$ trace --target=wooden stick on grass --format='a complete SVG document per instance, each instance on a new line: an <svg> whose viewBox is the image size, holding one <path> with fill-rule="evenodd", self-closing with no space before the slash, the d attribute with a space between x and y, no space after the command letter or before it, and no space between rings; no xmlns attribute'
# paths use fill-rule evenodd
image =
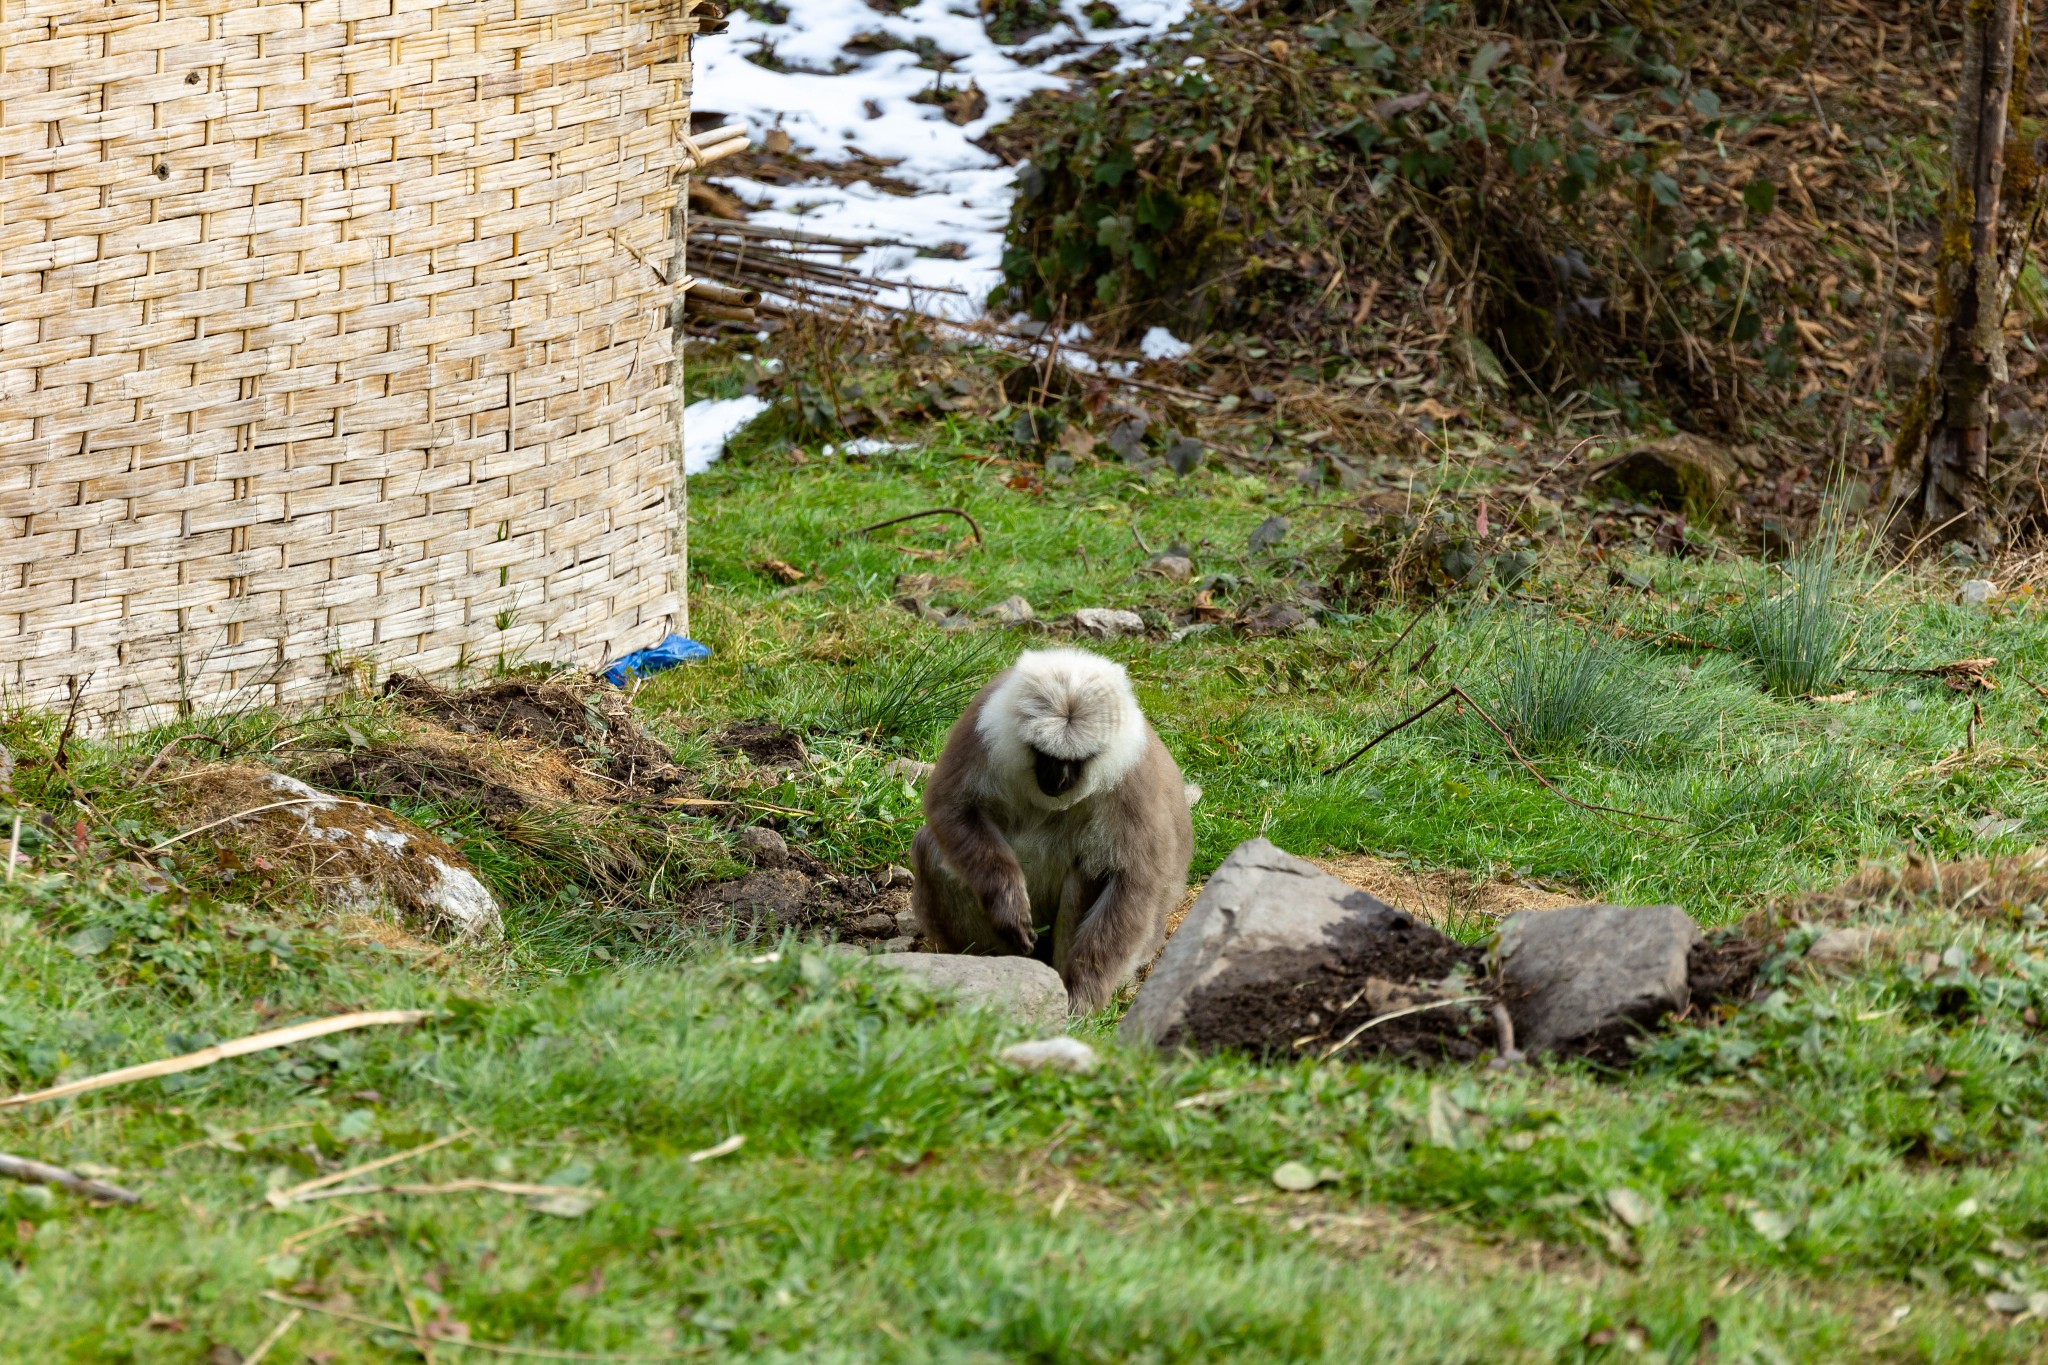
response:
<svg viewBox="0 0 2048 1365"><path fill-rule="evenodd" d="M1453 685L1423 707L1383 731L1344 759L1324 770L1321 775L1327 777L1343 770L1384 740L1422 718L1445 702L1455 697L1467 705L1503 740L1514 759L1547 790L1567 803L1589 811L1613 814L1635 819L1678 824L1678 817L1661 816L1581 801L1566 794L1520 753L1511 736L1495 719L1460 686Z"/></svg>
<svg viewBox="0 0 2048 1365"><path fill-rule="evenodd" d="M27 1158L0 1153L0 1176L37 1184L53 1185L90 1198L130 1205L140 1203L141 1196L122 1187L83 1177L67 1169Z"/></svg>
<svg viewBox="0 0 2048 1365"><path fill-rule="evenodd" d="M401 1163L473 1135L474 1128L467 1126L445 1136L413 1148L307 1181L283 1190L271 1191L265 1201L275 1208L283 1208L312 1194L365 1174Z"/></svg>
<svg viewBox="0 0 2048 1365"><path fill-rule="evenodd" d="M0 1098L0 1110L78 1095L135 1081L152 1079L206 1067L225 1059L294 1044L340 1032L378 1025L414 1024L430 1017L432 1010L383 1010L352 1013L314 1020L229 1041L183 1055L119 1069L33 1092Z"/></svg>
<svg viewBox="0 0 2048 1365"><path fill-rule="evenodd" d="M959 517L968 523L978 546L985 546L985 541L980 527L973 517L960 508L945 507L927 510L889 519L859 528L849 534L864 535L874 531L913 520L942 515Z"/></svg>
<svg viewBox="0 0 2048 1365"><path fill-rule="evenodd" d="M436 1345L490 1353L552 1360L637 1362L671 1360L709 1353L713 1348L708 1345L681 1349L664 1354L642 1355L599 1353L527 1346L468 1338L441 1337L436 1339ZM294 1309L321 1314L409 1338L414 1334L407 1326L308 1300L297 1299L267 1289L261 1296L267 1300Z"/></svg>

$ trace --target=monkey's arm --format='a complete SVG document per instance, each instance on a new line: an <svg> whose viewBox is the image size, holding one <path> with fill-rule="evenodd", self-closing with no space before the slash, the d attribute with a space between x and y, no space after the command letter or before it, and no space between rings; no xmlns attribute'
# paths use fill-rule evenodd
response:
<svg viewBox="0 0 2048 1365"><path fill-rule="evenodd" d="M1029 954L1035 944L1027 880L1013 850L987 816L975 805L928 811L927 826L948 866L973 891L994 930L1020 952Z"/></svg>
<svg viewBox="0 0 2048 1365"><path fill-rule="evenodd" d="M1155 939L1163 932L1166 910L1155 888L1146 887L1143 880L1120 874L1110 877L1075 929L1062 971L1070 993L1070 1007L1074 1013L1090 1013L1107 1005L1140 959L1156 947Z"/></svg>

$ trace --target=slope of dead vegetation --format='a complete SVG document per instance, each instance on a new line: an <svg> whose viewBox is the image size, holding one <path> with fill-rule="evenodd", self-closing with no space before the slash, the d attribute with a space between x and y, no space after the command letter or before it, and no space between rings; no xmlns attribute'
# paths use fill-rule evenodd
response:
<svg viewBox="0 0 2048 1365"><path fill-rule="evenodd" d="M1650 402L1685 426L1768 440L1782 460L1811 454L1815 441L1862 468L1879 454L1889 401L1917 375L1932 315L1932 212L1943 177L1957 57L1955 30L1925 6L1872 0L1772 8L1676 3L1629 14L1608 6L1313 5L1257 0L1228 10L1202 9L1139 62L1108 67L1085 86L1039 95L992 137L1022 169L1009 258L1009 305L1122 338L1158 325L1208 339L1195 372L1242 388L1337 380L1423 420L1510 392L1524 404L1614 408L1632 422ZM2011 440L2024 450L2036 427L2024 374L2015 373ZM2017 327L2040 321L2041 291L2030 277Z"/></svg>

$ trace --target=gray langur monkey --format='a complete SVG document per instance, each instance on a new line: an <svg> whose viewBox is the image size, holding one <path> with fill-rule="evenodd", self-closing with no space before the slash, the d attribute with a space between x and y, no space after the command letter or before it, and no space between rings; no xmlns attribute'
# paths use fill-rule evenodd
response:
<svg viewBox="0 0 2048 1365"><path fill-rule="evenodd" d="M1026 652L980 691L952 728L923 798L926 823L914 838L912 905L921 931L942 951L1036 956L1051 963L1068 986L1071 1010L1084 1014L1103 1007L1163 941L1166 917L1183 896L1193 848L1190 803L1198 797L1140 710L1124 668L1093 653L1065 648Z"/></svg>

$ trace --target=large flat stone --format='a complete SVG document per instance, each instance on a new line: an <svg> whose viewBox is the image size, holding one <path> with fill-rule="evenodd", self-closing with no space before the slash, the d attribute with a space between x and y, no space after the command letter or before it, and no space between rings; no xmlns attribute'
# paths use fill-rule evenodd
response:
<svg viewBox="0 0 2048 1365"><path fill-rule="evenodd" d="M931 987L949 994L965 1004L996 1010L1033 1026L1064 1029L1069 1013L1069 996L1062 979L1051 967L1032 958L1016 956L984 956L905 952L874 958L878 965L918 978Z"/></svg>
<svg viewBox="0 0 2048 1365"><path fill-rule="evenodd" d="M1477 966L1478 952L1456 944L1433 928L1260 838L1241 844L1210 878L1194 906L1155 964L1119 1028L1122 1039L1166 1047L1231 1048L1272 1055L1307 1046L1325 1048L1346 1032L1354 1012L1361 1018L1405 990L1426 1001L1445 977ZM1409 1016L1402 1026L1371 1034L1365 1047L1394 1043L1420 1028L1433 1033L1462 1027L1462 1015Z"/></svg>
<svg viewBox="0 0 2048 1365"><path fill-rule="evenodd" d="M1664 1015L1683 1011L1689 1002L1688 953L1702 937L1696 924L1681 908L1669 905L1640 907L1591 905L1513 914L1501 926L1493 946L1506 1002L1515 1026L1517 1045L1525 1051L1573 1051L1627 1057L1625 1039L1654 1025Z"/></svg>

